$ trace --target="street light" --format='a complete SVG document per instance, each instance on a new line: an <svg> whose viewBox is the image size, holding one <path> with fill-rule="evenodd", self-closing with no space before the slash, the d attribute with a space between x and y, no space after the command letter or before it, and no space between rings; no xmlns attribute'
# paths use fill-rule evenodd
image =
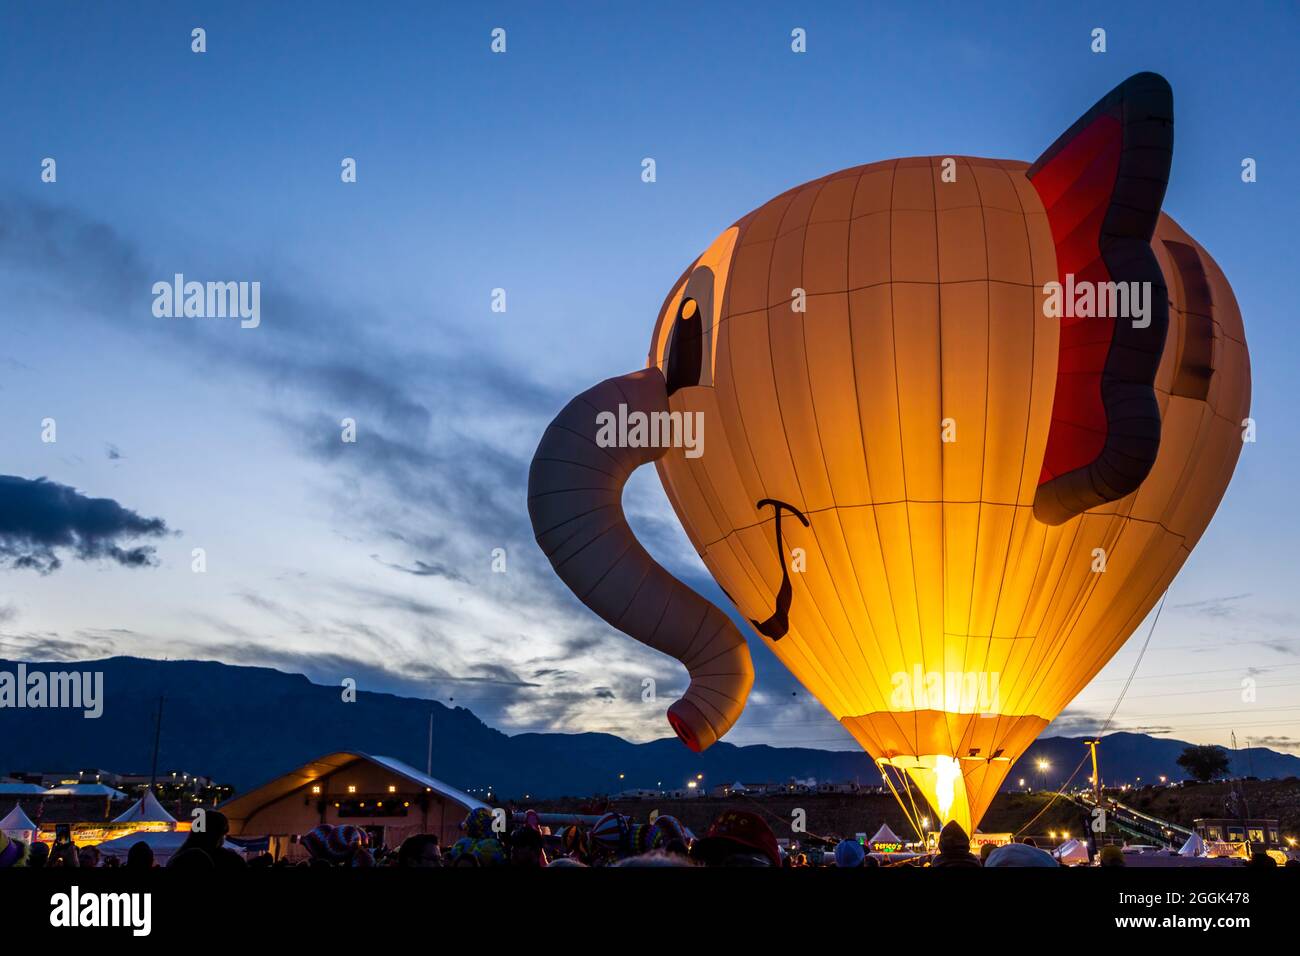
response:
<svg viewBox="0 0 1300 956"><path fill-rule="evenodd" d="M1040 774L1040 780L1043 786L1043 789L1046 789L1046 773L1050 768L1050 763L1045 759L1039 759L1036 764Z"/></svg>

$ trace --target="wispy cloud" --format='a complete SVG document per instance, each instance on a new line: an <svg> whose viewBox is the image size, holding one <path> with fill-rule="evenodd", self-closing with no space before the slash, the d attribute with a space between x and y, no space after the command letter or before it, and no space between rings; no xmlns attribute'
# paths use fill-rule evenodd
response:
<svg viewBox="0 0 1300 956"><path fill-rule="evenodd" d="M1232 595L1179 604L1171 606L1171 610L1182 611L1194 615L1211 618L1227 618L1236 615L1240 610L1239 604L1253 596L1249 593Z"/></svg>
<svg viewBox="0 0 1300 956"><path fill-rule="evenodd" d="M262 324L255 332L149 316L151 283L180 269L110 227L76 213L26 201L0 205L13 226L0 237L0 270L15 268L69 307L69 315L130 336L153 352L213 370L241 392L249 410L278 428L310 481L318 520L334 529L343 549L360 550L382 574L372 581L341 580L309 563L300 576L234 590L227 604L194 608L186 634L154 633L115 641L118 652L194 656L301 671L326 683L357 674L386 688L462 700L491 722L518 729L606 730L641 739L668 734L662 711L686 682L679 665L619 634L585 610L554 576L534 541L526 510L527 463L546 422L569 397L487 351L460 327L439 325L422 302L409 305L419 337L394 335L391 315L375 315L371 304L338 301L318 286L267 268L262 272ZM628 512L649 546L687 576L699 566L663 500L642 486L628 488ZM661 697L648 705L641 700L644 679L655 680ZM234 274L227 264L211 261L204 270L213 275ZM355 442L343 440L343 418L356 422ZM32 646L56 649L49 639Z"/></svg>

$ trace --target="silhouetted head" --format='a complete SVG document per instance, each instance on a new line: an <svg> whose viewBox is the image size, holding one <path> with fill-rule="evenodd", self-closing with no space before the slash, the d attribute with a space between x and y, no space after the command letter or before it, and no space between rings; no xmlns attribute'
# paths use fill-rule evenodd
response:
<svg viewBox="0 0 1300 956"><path fill-rule="evenodd" d="M960 825L954 820L950 820L941 830L938 843L940 852L944 854L966 854L970 852L969 837Z"/></svg>
<svg viewBox="0 0 1300 956"><path fill-rule="evenodd" d="M399 850L397 863L398 867L438 867L442 865L442 857L438 836L430 834L418 834L407 839L403 842Z"/></svg>
<svg viewBox="0 0 1300 956"><path fill-rule="evenodd" d="M132 845L128 851L126 865L129 869L149 869L154 866L155 858L154 852L148 843L142 840Z"/></svg>

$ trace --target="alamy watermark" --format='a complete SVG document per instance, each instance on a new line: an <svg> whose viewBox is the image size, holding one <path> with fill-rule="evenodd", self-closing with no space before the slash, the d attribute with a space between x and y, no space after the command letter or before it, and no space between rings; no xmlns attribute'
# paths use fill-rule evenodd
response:
<svg viewBox="0 0 1300 956"><path fill-rule="evenodd" d="M51 895L49 922L52 927L59 928L91 927L98 928L130 928L134 936L149 936L151 931L152 896L147 892L110 892L82 891L78 885L73 885L68 892L58 892Z"/></svg>
<svg viewBox="0 0 1300 956"><path fill-rule="evenodd" d="M176 273L172 282L160 281L153 284L153 316L161 318L240 318L241 328L257 328L260 324L260 281L199 282L185 280L184 274Z"/></svg>
<svg viewBox="0 0 1300 956"><path fill-rule="evenodd" d="M53 672L29 671L26 664L19 663L16 671L0 670L0 709L11 708L62 708L83 710L83 718L98 719L103 714L103 671L59 671Z"/></svg>
<svg viewBox="0 0 1300 956"><path fill-rule="evenodd" d="M702 411L689 412L671 411L648 412L637 410L629 411L626 404L620 404L617 411L600 411L596 417L597 430L596 443L601 448L618 447L640 448L645 447L679 447L685 449L685 458L700 458L704 452L704 415Z"/></svg>
<svg viewBox="0 0 1300 956"><path fill-rule="evenodd" d="M1065 282L1051 281L1044 284L1043 315L1049 318L1094 318L1131 319L1134 328L1147 328L1151 325L1152 283L1143 281L1120 282L1108 281L1104 282L1078 281L1073 273L1066 273Z"/></svg>
<svg viewBox="0 0 1300 956"><path fill-rule="evenodd" d="M893 688L889 706L895 710L934 710L952 713L985 714L997 713L1000 709L1000 673L981 671L923 671L920 664L916 664L911 672L903 671L895 672L891 677Z"/></svg>

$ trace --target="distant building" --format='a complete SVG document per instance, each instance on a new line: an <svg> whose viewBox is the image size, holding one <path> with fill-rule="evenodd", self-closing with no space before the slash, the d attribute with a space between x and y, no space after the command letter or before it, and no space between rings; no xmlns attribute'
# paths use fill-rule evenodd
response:
<svg viewBox="0 0 1300 956"><path fill-rule="evenodd" d="M128 799L128 794L102 783L79 783L48 788L45 792L46 797L93 797L104 798L111 801Z"/></svg>
<svg viewBox="0 0 1300 956"><path fill-rule="evenodd" d="M84 770L46 771L15 771L11 775L15 781L37 784L45 788L91 784L102 784L113 787L119 786L119 775L103 769L82 769Z"/></svg>
<svg viewBox="0 0 1300 956"><path fill-rule="evenodd" d="M270 850L277 858L305 856L297 840L320 824L353 824L372 833L372 843L396 847L409 836L420 833L437 834L445 847L461 836L460 824L470 811L488 805L400 761L356 752L338 752L315 759L221 805L219 809L229 818L233 837L270 837Z"/></svg>
<svg viewBox="0 0 1300 956"><path fill-rule="evenodd" d="M170 770L157 774L155 783L197 791L213 785L212 778L182 770ZM122 788L145 788L151 783L151 775L147 773L127 773L115 775L118 779L113 785Z"/></svg>
<svg viewBox="0 0 1300 956"><path fill-rule="evenodd" d="M0 796L8 797L15 796L32 796L39 797L45 793L45 788L39 784L28 782L21 782L12 778L0 779Z"/></svg>
<svg viewBox="0 0 1300 956"><path fill-rule="evenodd" d="M37 784L45 788L99 784L121 790L127 790L147 787L151 781L150 773L123 773L97 768L66 771L19 771L10 775L14 781ZM171 786L181 786L196 791L212 785L212 780L205 776L182 770L168 770L157 773L156 783Z"/></svg>
<svg viewBox="0 0 1300 956"><path fill-rule="evenodd" d="M648 788L632 788L614 794L614 799L627 800L656 799L662 795L662 791Z"/></svg>
<svg viewBox="0 0 1300 956"><path fill-rule="evenodd" d="M825 794L853 794L858 792L859 788L855 782L849 781L841 782L824 782L818 785L817 792Z"/></svg>
<svg viewBox="0 0 1300 956"><path fill-rule="evenodd" d="M1279 823L1279 819L1255 818L1201 818L1194 820L1194 830L1206 844L1249 844L1252 852L1256 850L1283 849Z"/></svg>

